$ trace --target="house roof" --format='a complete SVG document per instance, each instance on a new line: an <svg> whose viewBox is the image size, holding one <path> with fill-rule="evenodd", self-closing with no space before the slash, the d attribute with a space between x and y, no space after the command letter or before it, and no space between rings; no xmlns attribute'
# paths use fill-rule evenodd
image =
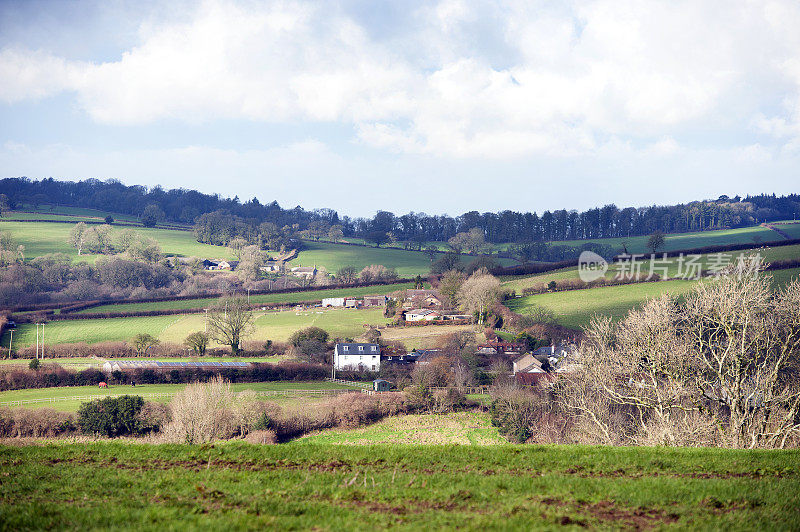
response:
<svg viewBox="0 0 800 532"><path fill-rule="evenodd" d="M311 267L305 266L307 267L297 266L299 267L294 267L290 270L293 272L308 272L312 273L316 271L316 267L312 266Z"/></svg>
<svg viewBox="0 0 800 532"><path fill-rule="evenodd" d="M414 310L409 310L405 312L408 314L413 314L425 316L432 314L441 315L440 313L434 310L428 309L412 309Z"/></svg>
<svg viewBox="0 0 800 532"><path fill-rule="evenodd" d="M374 353L380 353L380 345L372 343L349 343L341 342L336 344L335 348L341 353L351 354L355 354L367 352ZM359 346L365 348L361 351L358 350ZM372 348L376 348L373 350Z"/></svg>
<svg viewBox="0 0 800 532"><path fill-rule="evenodd" d="M408 299L412 298L432 296L436 297L438 299L442 299L438 291L433 289L409 289L405 292Z"/></svg>

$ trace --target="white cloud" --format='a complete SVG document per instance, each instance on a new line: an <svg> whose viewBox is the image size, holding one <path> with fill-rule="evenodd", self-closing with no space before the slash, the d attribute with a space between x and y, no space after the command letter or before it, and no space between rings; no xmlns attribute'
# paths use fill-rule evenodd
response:
<svg viewBox="0 0 800 532"><path fill-rule="evenodd" d="M416 13L415 23L389 42L371 34L345 11L292 0L254 4L209 0L188 18L143 25L139 42L117 60L103 63L73 61L54 52L5 48L0 53L0 98L8 103L74 91L80 106L97 122L109 124L146 124L166 119L195 123L223 118L268 122L330 122L352 125L360 142L394 151L471 158L505 159L538 154L561 157L602 152L609 143L631 143L656 157L674 153L681 134L711 127L741 135L770 134L778 144L797 145L800 133L800 5L790 0L762 2L598 0L551 7L521 1L502 5L446 0ZM480 24L492 24L500 37L478 50L474 41Z"/></svg>

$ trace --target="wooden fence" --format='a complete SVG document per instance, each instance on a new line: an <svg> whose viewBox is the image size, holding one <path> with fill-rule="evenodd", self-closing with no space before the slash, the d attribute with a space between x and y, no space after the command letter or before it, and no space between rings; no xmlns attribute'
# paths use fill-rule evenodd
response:
<svg viewBox="0 0 800 532"><path fill-rule="evenodd" d="M362 382L352 381L340 379L330 378L325 378L326 381L345 385L350 386L362 388L370 388L373 386L372 382Z"/></svg>

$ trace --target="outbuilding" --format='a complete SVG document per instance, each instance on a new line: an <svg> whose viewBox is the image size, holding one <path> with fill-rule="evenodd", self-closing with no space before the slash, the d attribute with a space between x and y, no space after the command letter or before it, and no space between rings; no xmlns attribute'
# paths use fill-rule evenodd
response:
<svg viewBox="0 0 800 532"><path fill-rule="evenodd" d="M373 390L378 392L389 391L392 386L390 382L382 379L377 379L373 381Z"/></svg>

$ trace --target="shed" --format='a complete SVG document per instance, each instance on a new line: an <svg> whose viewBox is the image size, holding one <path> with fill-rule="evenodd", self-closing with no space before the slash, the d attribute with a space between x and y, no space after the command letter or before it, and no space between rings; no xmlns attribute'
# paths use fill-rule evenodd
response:
<svg viewBox="0 0 800 532"><path fill-rule="evenodd" d="M373 390L381 392L390 390L392 384L388 381L381 379L377 379L373 381Z"/></svg>

